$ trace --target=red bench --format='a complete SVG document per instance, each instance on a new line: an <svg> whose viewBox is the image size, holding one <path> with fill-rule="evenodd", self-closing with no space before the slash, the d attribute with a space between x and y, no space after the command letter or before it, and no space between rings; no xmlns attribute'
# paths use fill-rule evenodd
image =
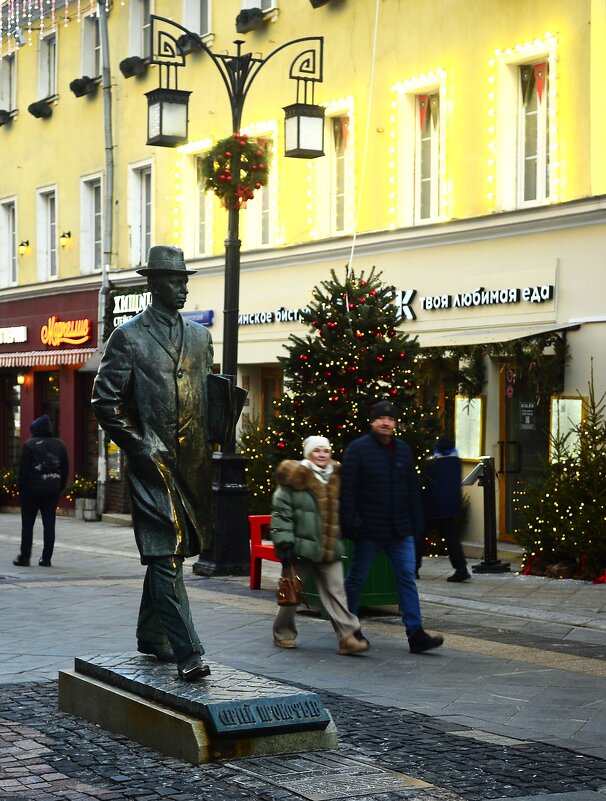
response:
<svg viewBox="0 0 606 801"><path fill-rule="evenodd" d="M276 555L272 542L263 542L262 537L263 533L268 534L271 515L252 515L248 517L249 524L251 553L250 556L250 589L260 589L261 581L262 560L264 559L276 562L280 562L280 560Z"/></svg>

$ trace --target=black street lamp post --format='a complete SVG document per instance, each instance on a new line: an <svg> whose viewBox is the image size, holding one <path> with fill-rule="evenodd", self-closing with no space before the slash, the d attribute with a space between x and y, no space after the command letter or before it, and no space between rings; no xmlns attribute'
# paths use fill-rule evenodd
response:
<svg viewBox="0 0 606 801"><path fill-rule="evenodd" d="M177 88L178 69L185 66L185 54L182 45L192 40L207 53L223 79L229 98L232 116L232 133L239 133L245 99L254 80L265 64L278 53L288 47L304 43L309 45L291 63L289 77L297 82L297 102L285 108L285 155L308 159L323 156L324 108L313 103L315 84L322 81L323 63L323 37L303 37L283 44L263 59L242 52L243 40L235 41L236 51L234 55L214 53L198 35L171 20L151 15L151 63L159 65L160 87L148 93L148 144L173 147L187 142L188 104L190 93ZM235 439L213 457L213 540L209 551L202 553L193 571L202 575L247 575L250 563L244 458L235 452ZM239 203L230 203L228 209L228 229L225 244L224 320L222 373L236 380L238 361L238 327L240 268ZM231 175L240 176L240 156L235 148L231 158Z"/></svg>

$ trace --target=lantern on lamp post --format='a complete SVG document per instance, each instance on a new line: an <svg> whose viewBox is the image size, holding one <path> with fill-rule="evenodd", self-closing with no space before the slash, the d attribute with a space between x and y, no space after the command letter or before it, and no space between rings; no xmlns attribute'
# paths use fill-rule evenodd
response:
<svg viewBox="0 0 606 801"><path fill-rule="evenodd" d="M148 133L147 144L173 147L184 144L188 141L188 107L190 91L160 87L146 93L148 100Z"/></svg>
<svg viewBox="0 0 606 801"><path fill-rule="evenodd" d="M284 107L285 117L285 156L297 158L313 159L324 155L324 107L313 104L303 103L295 103Z"/></svg>
<svg viewBox="0 0 606 801"><path fill-rule="evenodd" d="M304 37L282 44L263 59L241 51L244 40L235 40L236 54L214 53L199 35L168 19L150 15L151 53L150 62L159 66L159 88L146 93L148 100L148 144L172 147L187 142L187 106L190 93L177 90L177 70L186 64L182 43L190 39L205 52L220 74L227 91L232 113L232 134L240 132L244 102L255 78L268 61L284 49L299 44L305 44L305 49L297 55L290 65L289 77L296 82L296 102L286 108L286 155L308 159L323 156L324 108L313 104L315 84L323 80L323 36ZM213 455L213 534L211 548L202 554L193 567L194 572L203 575L247 575L250 568L250 553L246 495L245 462L232 441ZM225 272L222 371L235 382L238 363L238 332L240 267L239 204L231 204L228 209L228 230L225 242ZM231 157L231 172L235 176L240 174L240 156L235 152Z"/></svg>

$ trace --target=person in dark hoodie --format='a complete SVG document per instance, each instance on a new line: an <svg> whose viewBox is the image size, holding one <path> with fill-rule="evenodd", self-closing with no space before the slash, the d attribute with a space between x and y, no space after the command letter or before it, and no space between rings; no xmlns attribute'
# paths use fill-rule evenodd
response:
<svg viewBox="0 0 606 801"><path fill-rule="evenodd" d="M303 581L310 572L314 575L319 596L335 631L339 655L354 655L369 650L368 640L361 633L358 618L348 610L343 581L342 555L343 549L339 533L339 502L340 464L331 460L331 444L324 436L310 436L303 443L304 460L300 461L284 460L278 466L276 472L277 488L272 498L272 511L270 533L276 551L285 569L294 565L298 574ZM289 649L296 647L297 630L295 620L296 606L280 606L273 625L273 640L277 647Z"/></svg>
<svg viewBox="0 0 606 801"><path fill-rule="evenodd" d="M431 459L426 463L424 471L426 484L423 496L425 515L429 529L434 529L446 542L448 556L455 572L447 578L447 582L464 582L471 578L456 525L456 519L460 516L462 509L461 482L461 463L453 440L442 434L437 442L435 451ZM420 555L417 560L417 567L420 567Z"/></svg>
<svg viewBox="0 0 606 801"><path fill-rule="evenodd" d="M59 497L66 485L69 472L69 463L66 447L62 440L53 435L50 420L47 415L43 415L30 423L31 438L25 442L21 454L17 483L21 501L21 514L22 524L20 553L12 563L17 566L30 566L34 524L39 510L43 524L43 552L38 565L45 567L50 567L54 547L56 510Z"/></svg>
<svg viewBox="0 0 606 801"><path fill-rule="evenodd" d="M406 630L410 651L416 655L443 645L443 637L439 635L432 636L423 629L419 598L415 578L415 538L424 528L420 487L411 450L405 442L394 436L399 411L390 401L381 401L370 408L371 427L369 433L353 441L345 451L341 474L340 518L342 534L353 540L353 552L345 584L350 612L357 614L361 592L373 562L380 551L384 551L392 564L396 580L401 616Z"/></svg>

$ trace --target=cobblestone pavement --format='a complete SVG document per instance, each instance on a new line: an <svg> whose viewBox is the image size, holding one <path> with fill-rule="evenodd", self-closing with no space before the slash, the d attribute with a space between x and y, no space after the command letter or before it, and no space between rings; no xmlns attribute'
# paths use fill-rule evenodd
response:
<svg viewBox="0 0 606 801"><path fill-rule="evenodd" d="M281 801L295 798L357 798L361 801L395 801L402 798L423 801L478 801L543 794L594 792L606 789L606 762L549 745L488 736L478 731L393 708L375 706L331 693L320 693L335 719L340 735L340 751L308 755L286 755L193 767L166 757L58 711L55 682L6 685L0 687L0 798L28 801L129 801L191 801L201 799L212 801ZM356 775L365 781L362 792ZM379 792L371 792L374 784L380 785Z"/></svg>
<svg viewBox="0 0 606 801"><path fill-rule="evenodd" d="M363 624L373 646L367 655L355 659L338 657L331 625L311 614L298 615L299 647L289 653L271 645L271 621L275 612L276 565L264 563L262 590L249 591L247 577L202 579L187 571L186 577L194 618L210 660L313 690L321 695L339 727L340 750L308 755L275 756L193 768L57 711L56 671L73 666L74 656L131 650L143 574L129 528L59 519L53 569L12 567L18 546L18 517L0 514L0 801L125 801L257 799L264 801L353 799L447 801L515 798L536 801L606 801L606 587L507 574L474 576L470 582L454 586L444 581L451 569L446 559L424 560L419 586L426 628L446 634L446 646L427 656L410 656L396 609L368 610Z"/></svg>

